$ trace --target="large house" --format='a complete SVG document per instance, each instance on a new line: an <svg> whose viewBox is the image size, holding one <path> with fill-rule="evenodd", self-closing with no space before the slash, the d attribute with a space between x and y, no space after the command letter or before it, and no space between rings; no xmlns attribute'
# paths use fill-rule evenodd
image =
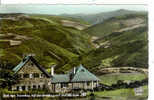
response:
<svg viewBox="0 0 154 100"><path fill-rule="evenodd" d="M87 90L88 89L92 90L99 85L99 81L100 81L95 75L90 72L85 68L81 65L77 66L79 67L74 67L69 73L65 74L54 74L54 66L51 67L51 74L48 73L44 68L40 66L34 58L33 56L26 56L13 70L15 75L18 75L19 77L19 81L17 84L13 85L12 86L12 90L22 91L26 90L26 91L34 89L47 89L51 92L68 92L74 89L83 89Z"/></svg>

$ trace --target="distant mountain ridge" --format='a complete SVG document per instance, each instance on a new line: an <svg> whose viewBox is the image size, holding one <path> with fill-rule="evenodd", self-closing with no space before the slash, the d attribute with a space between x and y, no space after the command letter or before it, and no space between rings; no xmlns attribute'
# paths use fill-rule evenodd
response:
<svg viewBox="0 0 154 100"><path fill-rule="evenodd" d="M20 15L26 15L23 13L0 13L0 17L3 18L12 17L16 17Z"/></svg>
<svg viewBox="0 0 154 100"><path fill-rule="evenodd" d="M70 17L78 19L81 19L93 25L97 24L104 21L104 20L108 19L112 17L124 15L131 14L144 13L148 13L145 11L136 11L130 10L121 9L117 10L108 12L104 12L95 14L71 14L73 15L69 14L62 14L59 16Z"/></svg>

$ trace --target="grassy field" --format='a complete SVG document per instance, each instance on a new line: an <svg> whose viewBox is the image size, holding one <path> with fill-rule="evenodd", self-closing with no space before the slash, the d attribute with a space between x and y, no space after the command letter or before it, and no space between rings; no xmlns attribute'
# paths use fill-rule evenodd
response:
<svg viewBox="0 0 154 100"><path fill-rule="evenodd" d="M103 98L101 99L99 100L103 100L102 99L105 100L147 100L148 94L148 86L144 86L142 87L143 91L143 94L139 96L135 95L134 89L120 89L112 91L95 92L94 94L96 95L96 97ZM111 99L103 99L104 98L106 97L107 98L107 97Z"/></svg>
<svg viewBox="0 0 154 100"><path fill-rule="evenodd" d="M143 86L141 87L143 91L142 94L143 95L138 95L138 97L135 93L135 90L133 89L119 89L111 91L110 91L94 92L95 96L94 99L90 99L93 97L89 96L85 98L74 98L70 99L64 98L61 100L147 100L148 96L148 86ZM51 98L44 98L41 100L51 100ZM52 98L52 100L60 100L62 99L56 98ZM35 98L37 99L31 99L34 100L40 100L40 98ZM4 91L8 93L7 90L4 90ZM42 93L41 91L40 93Z"/></svg>
<svg viewBox="0 0 154 100"><path fill-rule="evenodd" d="M110 85L115 84L118 80L122 80L128 82L132 81L145 79L147 76L147 75L140 73L112 73L114 74L109 74L103 75L99 77L101 79L101 83L108 85Z"/></svg>

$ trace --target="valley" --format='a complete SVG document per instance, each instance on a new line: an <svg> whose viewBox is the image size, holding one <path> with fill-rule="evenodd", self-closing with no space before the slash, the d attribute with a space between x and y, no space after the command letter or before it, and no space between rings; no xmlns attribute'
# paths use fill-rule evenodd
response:
<svg viewBox="0 0 154 100"><path fill-rule="evenodd" d="M49 72L52 65L56 65L55 70L56 73L66 73L75 66L82 64L91 72L97 75L101 80L102 84L110 85L115 84L120 80L130 83L128 82L140 81L148 78L148 23L147 12L138 11L132 11L121 9L119 10L110 12L106 12L95 14L85 15L87 14L73 14L75 15L68 14L56 15L34 14L15 13L5 14L0 14L0 54L1 62L0 67L0 72L11 73L11 69L17 65L26 54L34 54L34 57L39 63L42 66ZM148 86L141 86L144 90L142 96L136 96L134 92L133 88L125 88L107 91L103 91L95 92L96 100L117 100L117 97L121 96L121 100L145 100L147 96ZM8 81L7 78L0 78L0 82ZM90 96L85 99L89 100ZM72 100L78 100L77 98Z"/></svg>

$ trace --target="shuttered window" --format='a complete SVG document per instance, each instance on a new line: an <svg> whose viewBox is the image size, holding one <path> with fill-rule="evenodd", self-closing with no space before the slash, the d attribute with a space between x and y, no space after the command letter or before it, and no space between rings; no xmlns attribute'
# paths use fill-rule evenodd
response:
<svg viewBox="0 0 154 100"><path fill-rule="evenodd" d="M29 74L23 74L24 79L25 78L29 78Z"/></svg>
<svg viewBox="0 0 154 100"><path fill-rule="evenodd" d="M35 78L39 78L39 74L38 73L34 73L33 76Z"/></svg>

